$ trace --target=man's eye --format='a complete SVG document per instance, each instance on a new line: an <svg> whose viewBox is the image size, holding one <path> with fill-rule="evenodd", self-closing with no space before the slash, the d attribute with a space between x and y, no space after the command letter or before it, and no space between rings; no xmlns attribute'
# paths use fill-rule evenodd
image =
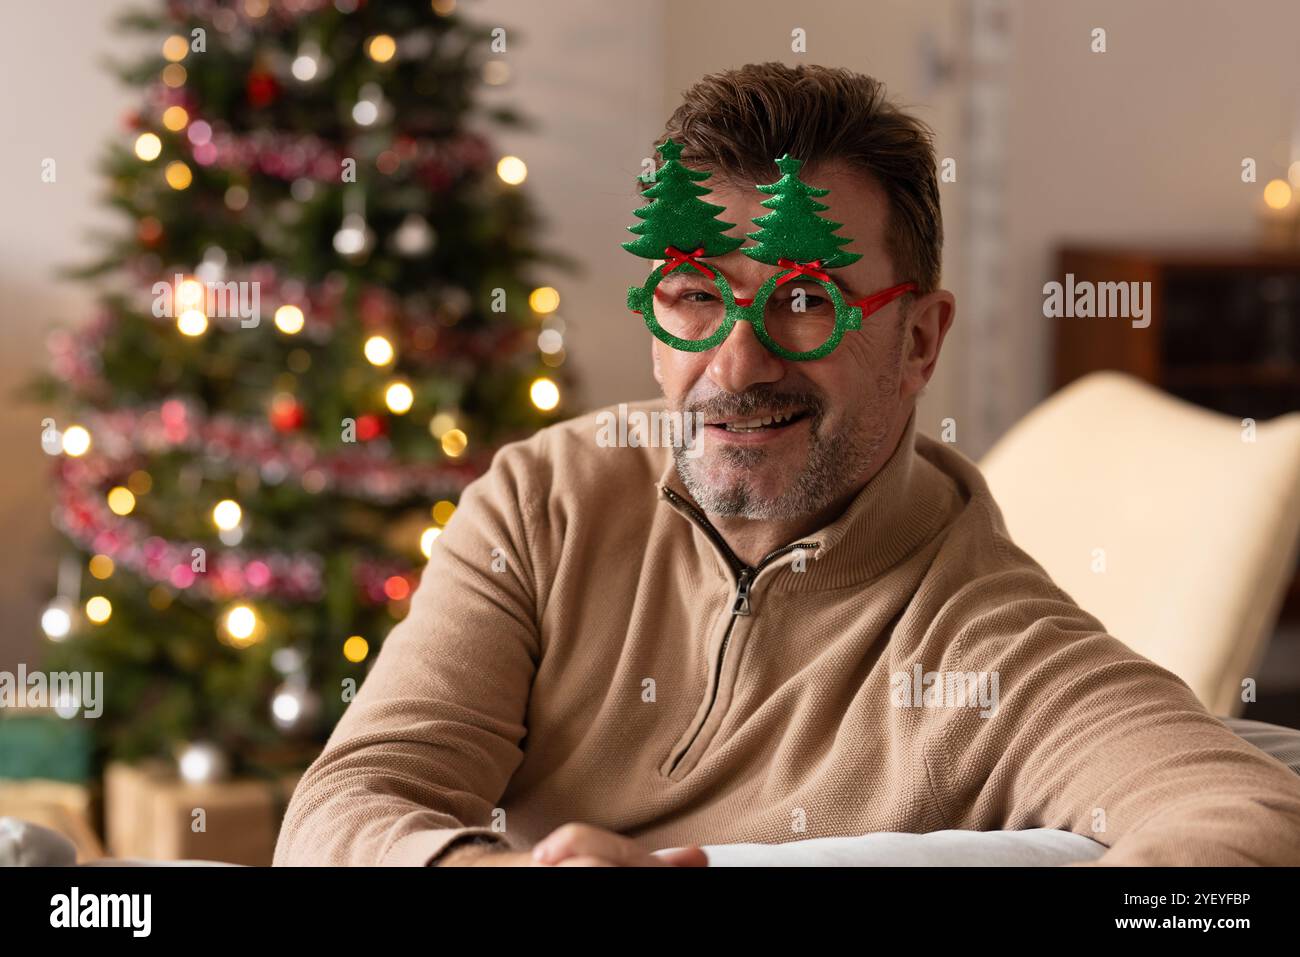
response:
<svg viewBox="0 0 1300 957"><path fill-rule="evenodd" d="M830 306L830 300L821 296L808 295L801 297L786 297L779 300L778 304L781 308L795 312L814 312Z"/></svg>
<svg viewBox="0 0 1300 957"><path fill-rule="evenodd" d="M688 302L700 304L706 304L717 300L717 297L707 292L700 290L692 290L683 294L682 298Z"/></svg>

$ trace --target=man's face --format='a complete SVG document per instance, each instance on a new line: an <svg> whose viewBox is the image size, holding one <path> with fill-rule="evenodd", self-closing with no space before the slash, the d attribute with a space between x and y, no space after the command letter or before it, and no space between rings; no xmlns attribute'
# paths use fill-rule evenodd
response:
<svg viewBox="0 0 1300 957"><path fill-rule="evenodd" d="M653 340L654 373L671 408L704 416L703 452L693 457L675 449L678 470L688 490L705 511L716 515L765 520L791 519L815 513L860 484L895 426L911 411L902 386L903 332L897 300L867 317L860 330L846 332L839 345L827 357L810 361L787 361L766 350L748 322L738 322L721 345L707 352L685 352ZM836 235L853 240L844 249L862 257L845 267L828 271L849 302L913 278L896 276L884 244L889 202L874 180L834 163L801 171L802 180L831 192L818 200L830 207L820 215L842 224ZM727 234L739 237L756 229L751 220L771 211L759 205L767 197L752 188L732 187L715 177L705 183L713 190L704 200L726 207L718 219L736 224ZM766 278L785 270L754 261L738 250L705 262L722 273L738 299L752 299Z"/></svg>

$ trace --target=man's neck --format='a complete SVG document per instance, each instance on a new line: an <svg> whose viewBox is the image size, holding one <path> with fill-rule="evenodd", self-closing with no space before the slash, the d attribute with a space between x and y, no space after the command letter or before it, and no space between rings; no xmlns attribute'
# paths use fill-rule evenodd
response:
<svg viewBox="0 0 1300 957"><path fill-rule="evenodd" d="M864 471L840 497L816 512L786 520L758 520L710 515L709 519L738 558L749 566L756 566L768 554L815 532L838 518L861 491L891 458L907 428L907 417L893 428L877 454Z"/></svg>

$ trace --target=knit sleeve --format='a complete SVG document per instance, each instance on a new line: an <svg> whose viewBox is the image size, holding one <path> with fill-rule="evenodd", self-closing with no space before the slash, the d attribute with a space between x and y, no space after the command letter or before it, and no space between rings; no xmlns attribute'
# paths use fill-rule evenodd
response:
<svg viewBox="0 0 1300 957"><path fill-rule="evenodd" d="M953 827L980 830L1052 827L1088 836L1109 848L1097 864L1182 865L1300 864L1300 776L1241 739L1208 712L1179 678L1122 645L1037 570L1019 569L974 585L957 605L967 607L961 625L948 618L955 637L945 648L938 671L997 675L997 706L990 714L971 707L939 707L932 716L943 759L937 761Z"/></svg>
<svg viewBox="0 0 1300 957"><path fill-rule="evenodd" d="M539 576L545 575L546 560L527 530L545 501L540 498L544 466L534 440L502 448L489 471L466 489L450 522L435 542L406 616L388 635L371 670L321 753L299 782L286 811L275 854L275 865L427 865L461 836L480 835L509 844L508 836L493 826L493 809L522 759L526 706L540 651L536 611Z"/></svg>

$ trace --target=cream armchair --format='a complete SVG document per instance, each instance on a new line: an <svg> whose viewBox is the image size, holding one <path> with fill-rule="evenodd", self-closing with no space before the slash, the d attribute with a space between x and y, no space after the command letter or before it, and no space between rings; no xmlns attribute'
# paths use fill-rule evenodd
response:
<svg viewBox="0 0 1300 957"><path fill-rule="evenodd" d="M980 463L1013 540L1034 558L1074 600L1101 620L1111 634L1183 679L1213 714L1237 716L1242 712L1242 679L1254 677L1295 565L1300 528L1300 414L1289 414L1254 426L1186 403L1128 376L1105 371L1084 377L1049 398L1009 431Z"/></svg>

